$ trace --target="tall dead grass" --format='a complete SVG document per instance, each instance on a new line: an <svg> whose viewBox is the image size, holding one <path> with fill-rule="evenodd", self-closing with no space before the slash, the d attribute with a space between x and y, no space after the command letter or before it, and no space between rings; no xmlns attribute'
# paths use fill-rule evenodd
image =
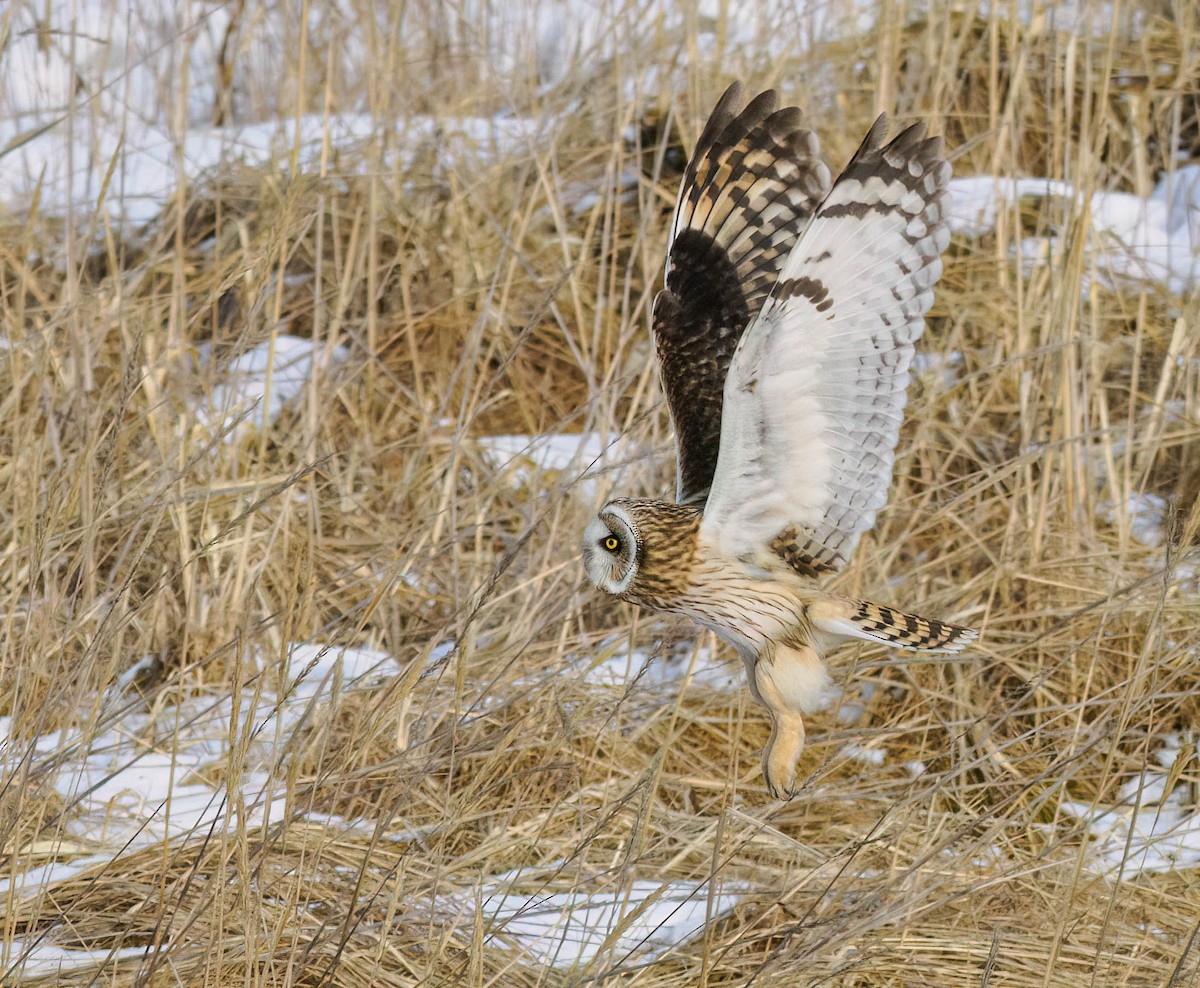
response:
<svg viewBox="0 0 1200 988"><path fill-rule="evenodd" d="M239 824L127 853L26 898L0 900L5 940L156 951L50 982L156 985L796 985L1183 985L1200 978L1200 894L1189 870L1116 881L1088 870L1088 829L1061 810L1065 799L1109 807L1171 732L1183 741L1172 781L1196 786L1198 477L1197 303L1148 288L1107 292L1088 280L1083 218L1043 208L1003 212L994 234L952 244L922 352L960 361L949 381L934 367L914 384L889 507L837 585L983 628L983 645L960 662L910 663L875 648L841 652L835 673L864 709L856 723L813 717L802 794L786 805L767 799L756 769L766 718L748 699L703 688L597 687L581 678L590 656L696 638L696 630L602 600L582 586L576 538L605 490L667 492L674 467L647 332L680 161L729 78L782 87L811 113L832 163L844 161L878 109L928 120L960 149L956 172L1067 177L1083 189L1147 192L1178 146L1194 146L1200 49L1195 10L1181 2L1147 13L1136 41L1123 31L1135 10L1118 5L1111 33L1096 35L935 2L921 18L892 3L864 38L778 56L731 38L731 19L686 18L678 35L632 7L612 10L616 46L583 53L554 88L490 67L469 12L422 7L426 35L366 34L362 77L345 79L327 68L375 7L325 12L327 32L295 47L280 91L302 111L365 106L382 121L363 173L235 170L186 189L139 238L92 216L75 233L38 212L4 217L0 246L0 367L0 713L12 719L0 795L4 874L89 853L52 781L67 752L35 750L32 739L72 728L96 735L121 714L247 687L267 657L300 640L377 647L402 664L394 681L336 694L282 750L289 813L261 829ZM739 906L692 942L655 960L609 951L572 970L550 970L484 939L478 884L520 866L529 892L626 887L636 878L730 880L749 890ZM234 442L203 428L193 409L231 357L284 331L350 350L275 422ZM548 120L542 137L517 153L446 164L434 141L388 169L383 120L411 109L445 117L513 111ZM585 487L574 468L514 484L475 440L494 433L587 432L626 435L622 468ZM1024 278L1012 252L1021 237L1055 229L1075 248ZM1132 537L1131 498L1157 493L1172 506L1162 546ZM115 711L98 700L143 657L156 660ZM305 819L315 809L374 822L376 834L340 833ZM210 767L213 782L235 773L245 736L234 733L230 757ZM845 757L845 745L887 750L881 767ZM218 359L198 369L193 353L207 341Z"/></svg>

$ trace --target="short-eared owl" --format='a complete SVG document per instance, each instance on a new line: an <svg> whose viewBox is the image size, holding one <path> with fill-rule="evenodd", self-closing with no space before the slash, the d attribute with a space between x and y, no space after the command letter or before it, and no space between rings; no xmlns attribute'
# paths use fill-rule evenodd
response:
<svg viewBox="0 0 1200 988"><path fill-rule="evenodd" d="M863 639L919 652L957 652L978 637L975 631L819 590L816 579L840 569L886 502L915 343L922 333L949 236L943 213L950 170L939 138L926 138L923 125L911 126L885 145L887 119L880 116L836 182L818 156L818 142L795 107L779 109L775 92L762 93L739 112L741 89L736 83L725 93L708 121L684 176L673 219L665 280L653 310L653 333L678 449L677 502L621 498L606 504L584 533L586 571L598 588L633 603L689 616L732 644L745 662L752 694L772 714L773 730L762 760L766 783L775 797L791 796L805 736L802 715L818 707L828 682L823 656L843 640Z"/></svg>

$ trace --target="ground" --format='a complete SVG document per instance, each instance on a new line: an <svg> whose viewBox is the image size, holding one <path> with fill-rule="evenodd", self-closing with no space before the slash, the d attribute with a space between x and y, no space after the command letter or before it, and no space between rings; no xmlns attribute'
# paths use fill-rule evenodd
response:
<svg viewBox="0 0 1200 988"><path fill-rule="evenodd" d="M0 11L0 615L0 983L134 985L1188 985L1200 979L1197 553L1200 431L1198 23L1190 4L856 7L843 19L793 4L706 5L686 15L660 4L435 5L192 3L185 16L118 4L17 2ZM915 370L889 505L835 587L982 629L979 648L932 663L874 647L843 649L832 664L840 695L810 722L801 793L787 804L768 798L757 766L768 727L729 651L697 628L606 600L585 585L577 545L582 529L607 494L665 495L674 488L673 446L647 334L679 172L713 102L731 79L781 88L808 113L835 172L882 109L945 134L954 157L954 236Z"/></svg>

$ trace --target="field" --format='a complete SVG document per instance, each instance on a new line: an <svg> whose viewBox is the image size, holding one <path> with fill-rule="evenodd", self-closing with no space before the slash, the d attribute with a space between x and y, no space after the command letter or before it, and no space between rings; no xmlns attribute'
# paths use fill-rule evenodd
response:
<svg viewBox="0 0 1200 988"><path fill-rule="evenodd" d="M72 35L69 4L15 1L0 12L0 253L0 984L187 986L1084 986L1200 985L1200 576L1200 257L1200 180L1176 201L1155 192L1200 156L1200 14L1185 0L1149 5L891 4L851 12L716 3L685 12L643 0L585 5L192 3L187 17L117 14L102 0ZM914 376L889 504L834 587L982 629L977 649L925 663L879 647L845 647L831 663L842 697L810 720L801 794L785 804L767 796L758 765L769 722L744 689L735 655L695 627L603 599L583 580L578 538L606 495L667 495L676 466L647 327L681 169L710 108L729 81L779 88L808 114L836 173L880 110L946 135L959 185L959 216ZM33 113L16 113L21 80L58 51L76 59ZM154 165L124 157L164 134ZM278 143L254 136L230 128L273 121Z"/></svg>

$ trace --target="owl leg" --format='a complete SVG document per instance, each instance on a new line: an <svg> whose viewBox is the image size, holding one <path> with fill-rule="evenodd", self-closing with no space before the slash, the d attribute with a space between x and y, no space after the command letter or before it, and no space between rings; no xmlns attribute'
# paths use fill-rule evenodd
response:
<svg viewBox="0 0 1200 988"><path fill-rule="evenodd" d="M792 711L772 711L773 729L762 757L762 771L769 793L776 799L787 800L796 794L796 768L806 740L806 734L802 716Z"/></svg>
<svg viewBox="0 0 1200 988"><path fill-rule="evenodd" d="M774 798L787 799L794 795L796 787L796 766L807 739L802 714L819 709L829 685L829 678L821 657L811 646L777 645L770 654L760 656L754 667L755 694L772 715L773 730L763 754L763 773L768 788Z"/></svg>

